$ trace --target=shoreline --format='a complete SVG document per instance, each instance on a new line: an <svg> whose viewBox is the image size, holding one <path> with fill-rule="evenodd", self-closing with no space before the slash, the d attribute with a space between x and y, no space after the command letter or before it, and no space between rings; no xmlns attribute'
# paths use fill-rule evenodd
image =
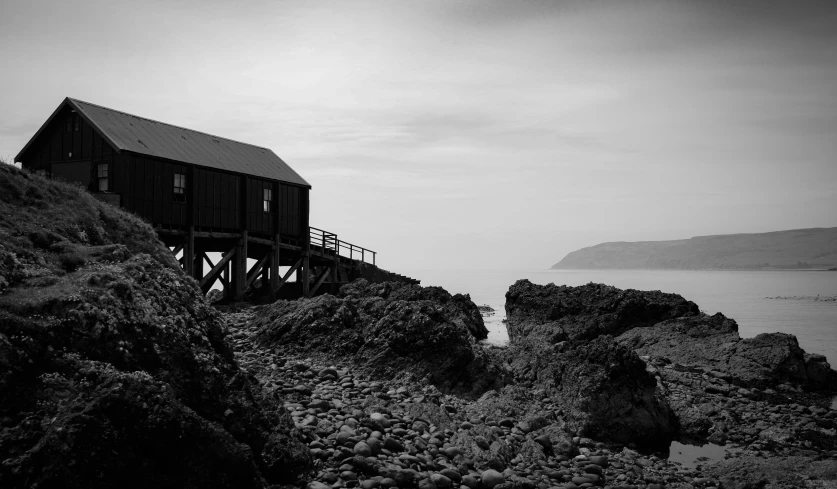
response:
<svg viewBox="0 0 837 489"><path fill-rule="evenodd" d="M719 460L698 461L693 468L672 460L668 451L643 450L575 435L564 453L528 452L523 448L534 440L530 423L516 417L468 416L480 402L442 393L430 385L377 378L357 372L352 364L328 354L297 354L259 346L253 342L258 329L251 324L255 308L224 314L229 325L237 361L266 388L284 397L284 406L301 432L315 463L307 489L347 488L358 487L366 489L397 487L452 488L462 485L475 489L486 488L486 477L500 477L510 487L563 487L569 489L585 484L610 487L643 488L721 486L725 468L718 469ZM724 459L739 466L770 460L808 460L807 472L818 461L837 464L837 448L826 452L811 450L809 445L789 440L781 434L781 426L811 425L812 414L837 427L837 411L820 405L825 401L791 388L759 390L725 387L724 379L669 366L658 368L649 363L648 369L674 393L675 398L697 396L711 419L725 420L732 414L738 421L726 432L708 440L724 447ZM515 456L502 471L457 464L462 459L459 444L475 430L489 430L499 435L498 441L517 448ZM778 420L766 430L760 426L768 415ZM422 485L425 479L435 483Z"/></svg>

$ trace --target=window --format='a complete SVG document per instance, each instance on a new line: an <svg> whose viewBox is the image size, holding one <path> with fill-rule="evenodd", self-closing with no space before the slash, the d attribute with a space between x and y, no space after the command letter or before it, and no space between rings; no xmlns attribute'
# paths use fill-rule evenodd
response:
<svg viewBox="0 0 837 489"><path fill-rule="evenodd" d="M79 131L80 129L80 117L76 112L74 115L73 113L74 123L74 129L75 131Z"/></svg>
<svg viewBox="0 0 837 489"><path fill-rule="evenodd" d="M175 173L174 176L174 202L185 202L186 200L185 187L186 189L186 181L185 174Z"/></svg>
<svg viewBox="0 0 837 489"><path fill-rule="evenodd" d="M73 124L73 114L69 114L71 115L68 115L67 120L66 132L72 132Z"/></svg>
<svg viewBox="0 0 837 489"><path fill-rule="evenodd" d="M263 189L263 212L271 212L272 194L272 189Z"/></svg>
<svg viewBox="0 0 837 489"><path fill-rule="evenodd" d="M107 163L97 164L97 170L98 190L101 192L107 192L109 189L109 169Z"/></svg>

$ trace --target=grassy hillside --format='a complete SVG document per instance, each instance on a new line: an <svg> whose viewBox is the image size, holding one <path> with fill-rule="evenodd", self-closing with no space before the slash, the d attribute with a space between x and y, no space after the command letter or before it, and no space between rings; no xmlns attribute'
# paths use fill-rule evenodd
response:
<svg viewBox="0 0 837 489"><path fill-rule="evenodd" d="M307 448L299 443L291 420L279 402L239 369L227 340L227 327L219 314L206 303L195 281L185 275L149 225L135 216L97 200L82 189L0 163L0 439L0 487L263 487L269 483L292 482L309 463Z"/></svg>
<svg viewBox="0 0 837 489"><path fill-rule="evenodd" d="M743 270L812 268L825 269L837 266L837 228L813 228L765 233L704 236L681 240L636 242L614 242L604 243L572 252L554 265L552 269L739 269Z"/></svg>

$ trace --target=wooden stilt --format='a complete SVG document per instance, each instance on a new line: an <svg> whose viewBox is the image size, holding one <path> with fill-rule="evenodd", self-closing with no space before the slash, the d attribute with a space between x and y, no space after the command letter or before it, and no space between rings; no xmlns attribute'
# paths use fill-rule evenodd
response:
<svg viewBox="0 0 837 489"><path fill-rule="evenodd" d="M317 278L313 287L311 290L310 295L313 296L325 280L330 274L331 269L328 267L326 267Z"/></svg>
<svg viewBox="0 0 837 489"><path fill-rule="evenodd" d="M184 249L184 244L182 243L177 245L171 250L172 255L175 256L182 250Z"/></svg>
<svg viewBox="0 0 837 489"><path fill-rule="evenodd" d="M301 267L303 263L303 259L301 258L288 270L283 278L279 282L277 286L273 291L274 293L278 291L288 280L291 275Z"/></svg>
<svg viewBox="0 0 837 489"><path fill-rule="evenodd" d="M221 273L223 275L222 282L229 283L228 276L228 269L229 262L236 252L236 248L233 248L225 254L219 262L213 266L212 270L207 275L201 279L200 284L205 293L209 291L208 290ZM225 287L225 292L228 287Z"/></svg>
<svg viewBox="0 0 837 489"><path fill-rule="evenodd" d="M224 297L227 299L233 299L233 293L230 281L231 274L230 272L231 264L229 261L223 264L223 272L221 276L221 280L224 286ZM237 248L233 248L234 251Z"/></svg>
<svg viewBox="0 0 837 489"><path fill-rule="evenodd" d="M270 265L270 275L271 277L270 290L274 292L278 290L280 278L279 276L280 258L280 254L281 250L280 245L280 234L276 232L274 240L273 256Z"/></svg>
<svg viewBox="0 0 837 489"><path fill-rule="evenodd" d="M302 254L303 263L302 278L302 293L303 297L308 298L310 297L310 255L311 251L310 240L311 233L309 228L307 226L305 231Z"/></svg>
<svg viewBox="0 0 837 489"><path fill-rule="evenodd" d="M300 272L302 276L303 297L308 298L310 297L310 259L307 253L302 257L303 263L302 268Z"/></svg>
<svg viewBox="0 0 837 489"><path fill-rule="evenodd" d="M246 283L245 288L250 286L255 279L259 276L261 271L265 268L265 265L272 255L273 253L269 252L257 262L250 271L247 272L246 279Z"/></svg>
<svg viewBox="0 0 837 489"><path fill-rule="evenodd" d="M187 275L191 277L195 277L195 254L194 249L195 245L194 240L194 226L189 226L186 242L184 244L184 269Z"/></svg>
<svg viewBox="0 0 837 489"><path fill-rule="evenodd" d="M204 275L204 253L196 246L195 253L195 266L193 276L199 283L201 281Z"/></svg>
<svg viewBox="0 0 837 489"><path fill-rule="evenodd" d="M238 241L236 257L233 262L232 277L233 296L235 300L239 300L243 299L247 284L247 231L244 229L242 238Z"/></svg>

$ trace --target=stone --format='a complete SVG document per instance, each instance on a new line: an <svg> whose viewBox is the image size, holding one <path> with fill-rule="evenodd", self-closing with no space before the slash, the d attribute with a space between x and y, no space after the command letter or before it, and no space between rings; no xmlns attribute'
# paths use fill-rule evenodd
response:
<svg viewBox="0 0 837 489"><path fill-rule="evenodd" d="M478 489L480 484L480 483L474 476L470 475L466 475L462 477L461 484L466 487L470 489Z"/></svg>
<svg viewBox="0 0 837 489"><path fill-rule="evenodd" d="M463 477L458 471L448 468L442 469L439 473L443 475L449 479L452 483L459 484L463 481Z"/></svg>
<svg viewBox="0 0 837 489"><path fill-rule="evenodd" d="M362 441L355 444L353 449L354 453L366 457L370 456L373 454L372 450L366 442Z"/></svg>
<svg viewBox="0 0 837 489"><path fill-rule="evenodd" d="M499 472L490 468L489 470L484 471L481 475L482 486L486 489L491 489L498 485L505 482L505 477Z"/></svg>
<svg viewBox="0 0 837 489"><path fill-rule="evenodd" d="M396 439L391 437L384 438L383 447L384 448L392 452L403 452L404 448L402 443Z"/></svg>
<svg viewBox="0 0 837 489"><path fill-rule="evenodd" d="M452 487L452 483L451 479L444 475L440 473L436 473L431 475L431 479L438 488L442 489L446 489Z"/></svg>
<svg viewBox="0 0 837 489"><path fill-rule="evenodd" d="M421 489L437 489L437 485L436 484L432 479L433 478L422 478L418 483L418 488Z"/></svg>

